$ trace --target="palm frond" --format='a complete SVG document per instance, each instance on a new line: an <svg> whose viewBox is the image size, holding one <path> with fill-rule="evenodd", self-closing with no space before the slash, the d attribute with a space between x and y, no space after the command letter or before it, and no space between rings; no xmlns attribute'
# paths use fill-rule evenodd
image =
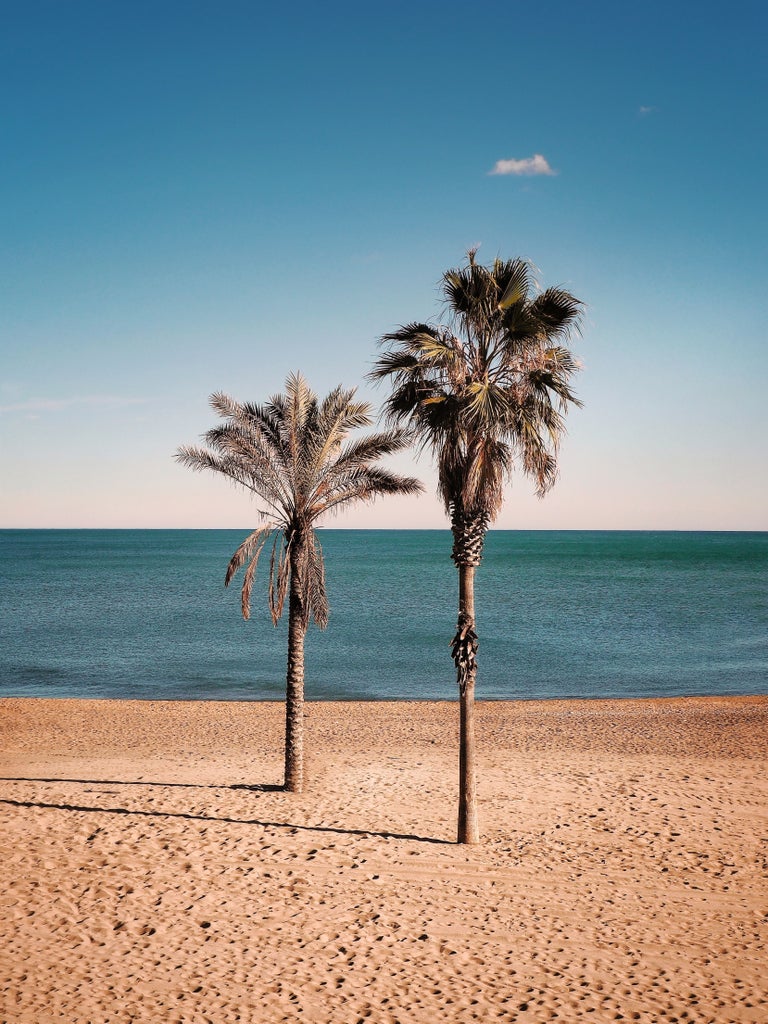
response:
<svg viewBox="0 0 768 1024"><path fill-rule="evenodd" d="M465 404L465 411L466 417L475 430L491 437L495 434L507 415L511 399L513 394L508 387L501 386L494 380L486 378L479 381L472 382L466 389L467 396Z"/></svg>
<svg viewBox="0 0 768 1024"><path fill-rule="evenodd" d="M293 538L281 533L276 533L271 552L269 573L268 604L273 623L275 626L282 615L290 578L290 550Z"/></svg>
<svg viewBox="0 0 768 1024"><path fill-rule="evenodd" d="M332 466L339 457L342 450L342 443L350 431L372 423L370 403L354 401L356 389L345 390L339 387L333 390L320 405L316 424L305 440L305 449L304 453L307 472L307 494L316 489L328 466Z"/></svg>
<svg viewBox="0 0 768 1024"><path fill-rule="evenodd" d="M259 556L267 539L274 528L271 523L259 528L251 533L241 544L232 557L228 565L225 577L225 587L229 585L234 576L241 567L248 562L241 590L241 612L245 620L250 619L250 598Z"/></svg>
<svg viewBox="0 0 768 1024"><path fill-rule="evenodd" d="M248 535L235 551L228 564L225 576L225 586L228 586L239 569L250 559L257 557L267 538L274 528L271 523L258 528Z"/></svg>
<svg viewBox="0 0 768 1024"><path fill-rule="evenodd" d="M566 337L573 331L579 332L583 304L568 292L561 288L551 287L531 301L529 313L539 324L539 336L549 340Z"/></svg>
<svg viewBox="0 0 768 1024"><path fill-rule="evenodd" d="M268 407L253 403L245 402L242 406L246 428L257 433L263 439L263 443L272 454L275 465L284 468L288 466L289 460L280 429L280 421L275 416L271 415Z"/></svg>
<svg viewBox="0 0 768 1024"><path fill-rule="evenodd" d="M424 322L414 322L399 326L396 331L384 334L380 340L380 344L395 344L406 350L411 349L418 351L419 347L418 340L422 337L427 338L439 336L439 328Z"/></svg>
<svg viewBox="0 0 768 1024"><path fill-rule="evenodd" d="M346 389L339 387L331 392L320 404L317 428L319 434L337 437L350 431L371 425L372 420L370 403L363 401L355 401L356 388Z"/></svg>
<svg viewBox="0 0 768 1024"><path fill-rule="evenodd" d="M530 285L530 267L526 260L516 259L500 265L496 271L496 276L503 291L498 303L499 308L504 311L517 304L524 303L527 298Z"/></svg>
<svg viewBox="0 0 768 1024"><path fill-rule="evenodd" d="M285 383L286 413L283 425L288 449L294 469L299 465L307 420L313 411L313 404L316 408L317 399L300 373L293 373L288 376Z"/></svg>
<svg viewBox="0 0 768 1024"><path fill-rule="evenodd" d="M422 483L416 478L402 476L383 467L358 467L339 477L325 494L318 496L318 501L315 518L339 511L346 506L360 502L369 502L386 495L408 495L420 493L424 490Z"/></svg>
<svg viewBox="0 0 768 1024"><path fill-rule="evenodd" d="M432 333L421 333L413 339L412 348L419 352L420 363L437 368L442 367L449 367L457 358L461 360L462 350L454 336L449 332L436 332Z"/></svg>
<svg viewBox="0 0 768 1024"><path fill-rule="evenodd" d="M388 422L394 425L400 426L409 422L413 425L419 420L421 407L425 401L434 395L435 391L426 381L415 378L401 384L394 389L384 403L383 411Z"/></svg>
<svg viewBox="0 0 768 1024"><path fill-rule="evenodd" d="M579 400L568 384L567 377L560 373L544 365L540 368L533 368L527 375L529 386L534 390L544 399L550 402L555 395L561 409L566 409L569 403L581 408L584 404Z"/></svg>
<svg viewBox="0 0 768 1024"><path fill-rule="evenodd" d="M408 438L403 430L376 432L343 445L334 461L325 468L321 480L332 479L349 468L360 466L365 466L380 459L401 451L408 447Z"/></svg>
<svg viewBox="0 0 768 1024"><path fill-rule="evenodd" d="M314 621L319 628L323 629L327 627L329 615L329 607L325 584L325 570L322 549L319 541L313 530L307 554L306 595L306 613L307 617L311 614Z"/></svg>
<svg viewBox="0 0 768 1024"><path fill-rule="evenodd" d="M542 498L554 485L557 479L558 471L557 462L555 456L545 448L538 448L531 445L524 453L523 462L524 472L536 480L537 486L536 495Z"/></svg>
<svg viewBox="0 0 768 1024"><path fill-rule="evenodd" d="M204 469L211 469L219 472L218 466L221 461L219 457L208 451L195 446L187 445L179 447L173 456L176 461L196 472L202 471Z"/></svg>
<svg viewBox="0 0 768 1024"><path fill-rule="evenodd" d="M229 455L218 455L214 452L193 446L183 446L178 449L174 456L176 460L194 471L211 470L227 477L236 484L241 486L250 491L257 491L248 468L240 459Z"/></svg>
<svg viewBox="0 0 768 1024"><path fill-rule="evenodd" d="M209 403L214 410L218 413L220 417L227 420L238 421L243 415L243 405L225 393L220 391L210 394Z"/></svg>
<svg viewBox="0 0 768 1024"><path fill-rule="evenodd" d="M244 620L250 619L250 599L259 555L262 548L259 548L249 563L246 570L241 591L241 612Z"/></svg>
<svg viewBox="0 0 768 1024"><path fill-rule="evenodd" d="M378 358L374 367L367 375L369 380L378 381L399 374L407 375L414 371L421 371L421 363L417 355L408 350L399 350L395 349L384 353Z"/></svg>

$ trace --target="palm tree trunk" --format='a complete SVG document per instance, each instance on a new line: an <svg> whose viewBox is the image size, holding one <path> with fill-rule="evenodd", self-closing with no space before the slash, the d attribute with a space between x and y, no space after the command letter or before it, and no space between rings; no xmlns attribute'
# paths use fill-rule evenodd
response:
<svg viewBox="0 0 768 1024"><path fill-rule="evenodd" d="M284 788L289 792L302 793L304 778L303 739L304 699L304 644L306 627L301 588L302 548L295 541L290 553L291 571L289 606L287 675L286 680L285 778Z"/></svg>
<svg viewBox="0 0 768 1024"><path fill-rule="evenodd" d="M475 697L477 637L475 630L474 585L475 565L459 564L459 612L456 637L453 646L453 655L457 668L460 703L458 842L465 844L476 844L480 841L477 805L477 783L475 725Z"/></svg>

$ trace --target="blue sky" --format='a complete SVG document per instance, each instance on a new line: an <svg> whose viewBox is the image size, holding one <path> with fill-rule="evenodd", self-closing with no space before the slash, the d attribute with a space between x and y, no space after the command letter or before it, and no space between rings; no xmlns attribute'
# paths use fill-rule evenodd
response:
<svg viewBox="0 0 768 1024"><path fill-rule="evenodd" d="M256 519L248 499L219 478L194 475L171 460L177 445L193 441L216 420L206 401L214 389L259 402L281 387L288 372L299 368L320 393L343 381L379 405L383 395L364 383L381 335L402 323L439 314L439 276L479 243L478 260L524 255L536 265L542 285L563 284L587 303L583 334L573 345L584 366L577 387L586 407L570 415L557 488L540 502L522 477L514 478L498 526L515 528L768 529L766 285L766 123L768 14L763 4L555 2L539 7L513 2L307 3L40 1L1 4L0 87L0 348L0 527L250 527ZM332 526L445 526L428 460L414 466L430 488L428 497L379 503L328 523Z"/></svg>

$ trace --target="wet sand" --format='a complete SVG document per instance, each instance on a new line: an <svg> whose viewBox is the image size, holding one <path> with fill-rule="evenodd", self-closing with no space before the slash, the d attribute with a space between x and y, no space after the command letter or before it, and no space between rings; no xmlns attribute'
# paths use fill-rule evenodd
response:
<svg viewBox="0 0 768 1024"><path fill-rule="evenodd" d="M0 699L0 1023L27 1024L55 1022L352 1022L577 1021L764 1022L768 1019L768 697L630 701L481 702L478 706L481 846L455 845L457 705L450 703L327 703L307 705L307 788L301 796L281 792L283 708L278 704Z"/></svg>

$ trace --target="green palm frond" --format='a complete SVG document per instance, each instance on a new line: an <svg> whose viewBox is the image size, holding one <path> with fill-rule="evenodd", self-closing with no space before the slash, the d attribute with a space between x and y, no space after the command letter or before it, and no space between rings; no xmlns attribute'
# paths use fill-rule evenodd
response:
<svg viewBox="0 0 768 1024"><path fill-rule="evenodd" d="M412 348L418 351L420 361L428 366L432 366L437 370L442 367L449 367L457 358L461 359L462 351L454 336L449 332L438 332L430 333L422 332L412 339Z"/></svg>
<svg viewBox="0 0 768 1024"><path fill-rule="evenodd" d="M560 288L548 288L530 303L530 314L538 323L540 336L549 340L568 337L570 333L579 331L583 304L568 292Z"/></svg>
<svg viewBox="0 0 768 1024"><path fill-rule="evenodd" d="M440 329L424 322L412 322L401 326L396 331L383 335L380 340L381 344L393 343L406 349L412 347L418 352L418 339L422 336L427 338L439 336Z"/></svg>
<svg viewBox="0 0 768 1024"><path fill-rule="evenodd" d="M423 402L434 395L435 389L430 384L414 376L411 380L405 381L395 388L387 399L384 406L385 413L389 421L394 425L401 427L406 424L413 425L418 422L420 410Z"/></svg>
<svg viewBox="0 0 768 1024"><path fill-rule="evenodd" d="M476 431L492 436L507 414L511 396L510 389L492 379L486 378L470 383L466 389L465 415L467 419L473 426Z"/></svg>
<svg viewBox="0 0 768 1024"><path fill-rule="evenodd" d="M370 374L371 379L382 379L395 374L408 375L414 371L420 371L421 365L418 356L406 350L395 350L383 353L377 362L375 369Z"/></svg>
<svg viewBox="0 0 768 1024"><path fill-rule="evenodd" d="M516 259L494 268L496 277L503 290L497 306L502 311L506 311L511 307L526 301L530 287L530 266L525 260Z"/></svg>

